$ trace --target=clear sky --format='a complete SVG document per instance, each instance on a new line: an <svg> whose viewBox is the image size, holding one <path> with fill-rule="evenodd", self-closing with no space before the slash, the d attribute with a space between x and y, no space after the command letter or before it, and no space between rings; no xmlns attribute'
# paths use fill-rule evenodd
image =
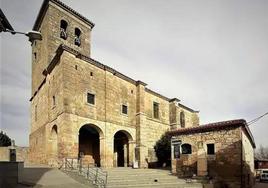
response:
<svg viewBox="0 0 268 188"><path fill-rule="evenodd" d="M196 110L200 110L200 124L231 119L243 118L249 121L268 111L268 0L145 0L111 0L107 1L101 0L61 0L66 4L70 6L96 24L92 33L92 57L102 63L112 67L136 80L141 80L148 84L148 88L152 89L170 98L177 97L186 105ZM31 96L31 47L26 37L7 33L1 33L0 65L1 75L1 106L0 113L1 127L18 145L27 146L30 127L30 104L29 100ZM42 3L42 0L1 0L1 8L10 22L14 29L21 31L31 30ZM268 146L268 115L250 127L258 145Z"/></svg>

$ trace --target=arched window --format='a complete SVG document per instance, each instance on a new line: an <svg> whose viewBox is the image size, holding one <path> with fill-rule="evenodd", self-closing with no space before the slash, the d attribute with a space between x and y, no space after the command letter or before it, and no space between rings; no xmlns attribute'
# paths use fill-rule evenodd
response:
<svg viewBox="0 0 268 188"><path fill-rule="evenodd" d="M64 39L67 39L67 30L68 24L65 20L61 20L60 25L60 37Z"/></svg>
<svg viewBox="0 0 268 188"><path fill-rule="evenodd" d="M185 116L184 112L180 112L180 120L181 128L185 128Z"/></svg>
<svg viewBox="0 0 268 188"><path fill-rule="evenodd" d="M81 44L81 38L80 40L81 33L80 29L76 28L75 29L75 37L74 44L78 46L82 45Z"/></svg>
<svg viewBox="0 0 268 188"><path fill-rule="evenodd" d="M183 144L181 145L182 153L183 154L191 154L192 152L192 148L190 144Z"/></svg>
<svg viewBox="0 0 268 188"><path fill-rule="evenodd" d="M57 135L57 131L58 133L57 129L57 125L54 125L51 130L52 135L55 134Z"/></svg>

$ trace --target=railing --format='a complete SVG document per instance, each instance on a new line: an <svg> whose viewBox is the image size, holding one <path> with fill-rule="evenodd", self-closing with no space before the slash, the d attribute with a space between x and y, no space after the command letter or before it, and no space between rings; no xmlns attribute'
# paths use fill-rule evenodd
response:
<svg viewBox="0 0 268 188"><path fill-rule="evenodd" d="M106 188L108 176L108 173L95 165L96 164L91 164L83 165L82 159L78 160L77 158L64 158L61 167L61 169L63 169L67 171L69 170L73 171L77 171L79 175L83 176L88 180L90 181L95 185L100 188Z"/></svg>

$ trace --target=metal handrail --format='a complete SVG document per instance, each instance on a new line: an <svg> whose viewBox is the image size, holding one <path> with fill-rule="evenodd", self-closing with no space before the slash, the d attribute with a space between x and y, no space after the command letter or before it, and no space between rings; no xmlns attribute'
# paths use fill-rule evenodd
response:
<svg viewBox="0 0 268 188"><path fill-rule="evenodd" d="M96 164L87 164L87 166L83 166L83 164L82 159L70 158L64 158L64 162L61 164L64 164L64 169L67 170L77 171L79 175L80 175L84 176L87 180L91 181L95 186L106 188L107 184L108 176L108 172L103 170L95 165ZM76 166L74 166L74 159L77 161Z"/></svg>

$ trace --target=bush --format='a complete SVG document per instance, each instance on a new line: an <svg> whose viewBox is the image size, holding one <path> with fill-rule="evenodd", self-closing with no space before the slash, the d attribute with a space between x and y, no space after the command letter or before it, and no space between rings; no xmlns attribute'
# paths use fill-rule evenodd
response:
<svg viewBox="0 0 268 188"><path fill-rule="evenodd" d="M166 133L161 136L161 137L156 143L154 147L155 153L156 151L156 157L157 155L159 165L162 166L165 162L168 165L170 165L171 155L171 136Z"/></svg>
<svg viewBox="0 0 268 188"><path fill-rule="evenodd" d="M0 147L3 146L11 146L11 140L5 133L4 134L2 130L0 133Z"/></svg>

